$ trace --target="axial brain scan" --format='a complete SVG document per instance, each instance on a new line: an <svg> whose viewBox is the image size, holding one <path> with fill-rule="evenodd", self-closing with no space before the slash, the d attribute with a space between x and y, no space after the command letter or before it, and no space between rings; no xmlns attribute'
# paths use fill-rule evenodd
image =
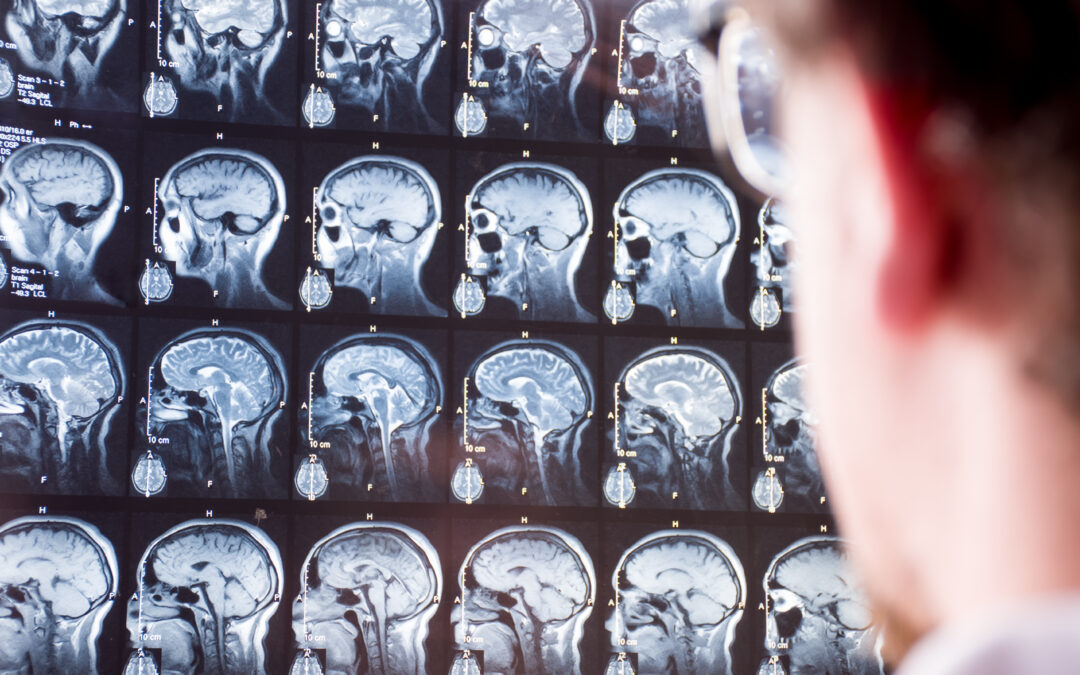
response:
<svg viewBox="0 0 1080 675"><path fill-rule="evenodd" d="M487 294L510 300L519 318L552 321L594 321L595 317L583 307L577 296L575 278L592 233L593 217L591 202L587 188L573 173L557 165L528 162L506 164L480 179L466 197L466 217L469 223L466 247L466 266L470 275L486 280ZM474 312L459 301L457 309L468 314Z"/></svg>
<svg viewBox="0 0 1080 675"><path fill-rule="evenodd" d="M615 655L611 657L607 673L618 673L619 657L628 651L637 653L637 673L644 675L732 675L731 645L746 602L747 585L741 562L727 543L713 535L701 531L670 530L653 534L641 539L623 553L612 576L617 602L605 623Z"/></svg>
<svg viewBox="0 0 1080 675"><path fill-rule="evenodd" d="M325 649L325 672L337 675L373 675L422 674L427 672L425 643L429 622L437 610L442 588L441 566L437 553L425 536L413 528L389 523L363 522L342 527L316 543L304 561L301 577L301 594L293 609L293 629L298 652L293 662L293 673L317 672L312 650Z"/></svg>
<svg viewBox="0 0 1080 675"><path fill-rule="evenodd" d="M151 543L141 557L137 570L137 590L127 604L127 626L132 650L124 675L136 675L142 655L141 649L148 646L161 650L160 672L181 675L263 675L266 671L265 642L269 620L278 607L284 581L280 554L276 545L263 531L241 522L220 519L188 521L169 530Z"/></svg>
<svg viewBox="0 0 1080 675"><path fill-rule="evenodd" d="M581 474L589 462L581 454L588 449L582 440L593 398L591 378L578 358L559 344L537 341L512 341L496 346L479 358L470 371L465 437L466 444L485 449L472 462L480 468L492 500L551 505L566 505L590 503L592 490L582 483Z"/></svg>
<svg viewBox="0 0 1080 675"><path fill-rule="evenodd" d="M767 602L765 646L768 652L759 669L759 675L823 675L827 673L841 673L853 675L883 675L879 635L872 624L870 608L859 590L841 541L832 536L802 538L773 558L763 581Z"/></svg>
<svg viewBox="0 0 1080 675"><path fill-rule="evenodd" d="M213 148L196 152L173 165L159 183L158 194L163 210L157 233L166 259L175 262L177 275L203 280L216 294L215 303L228 307L287 309L288 305L268 291L263 281L264 261L277 241L285 219L286 195L282 177L273 164L260 155L242 150Z"/></svg>
<svg viewBox="0 0 1080 675"><path fill-rule="evenodd" d="M729 310L724 286L739 237L740 217L734 195L716 176L696 169L668 168L646 173L625 188L613 208L617 242L615 252L613 282L605 300L605 310L609 318L617 321L630 319L635 305L646 305L660 311L669 325L742 328L742 324ZM629 297L616 297L621 293Z"/></svg>
<svg viewBox="0 0 1080 675"><path fill-rule="evenodd" d="M553 528L520 526L505 528L491 533L469 550L460 572L462 602L452 613L453 634L459 650L472 649L483 650L484 675L514 675L518 673L555 673L581 675L580 647L585 622L591 613L595 597L596 579L592 561L579 540L564 531Z"/></svg>
<svg viewBox="0 0 1080 675"><path fill-rule="evenodd" d="M156 357L152 369L151 394L147 409L149 434L158 439L157 449L165 464L170 485L187 494L222 494L232 497L252 497L273 494L276 488L270 471L273 428L286 394L286 382L282 357L262 338L245 330L199 329L187 333L169 343Z"/></svg>
<svg viewBox="0 0 1080 675"><path fill-rule="evenodd" d="M112 543L90 524L73 518L33 516L16 519L0 527L0 673L98 673L98 642L104 618L111 608L118 589L117 561Z"/></svg>
<svg viewBox="0 0 1080 675"><path fill-rule="evenodd" d="M94 273L96 254L114 228L123 200L123 180L118 165L107 152L88 142L70 139L54 139L46 142L24 145L8 156L0 169L0 232L16 259L25 263L41 265L50 274L48 294L51 299L90 301L116 305L121 303L101 287Z"/></svg>
<svg viewBox="0 0 1080 675"><path fill-rule="evenodd" d="M441 196L433 178L423 167L412 161L390 156L366 156L351 160L328 174L319 188L317 202L319 225L316 242L322 264L334 270L334 285L355 288L368 299L370 312L426 316L446 316L446 311L433 304L424 291L421 279L423 267L432 250L441 218Z"/></svg>
<svg viewBox="0 0 1080 675"><path fill-rule="evenodd" d="M409 501L438 497L436 478L430 465L430 430L436 419L436 408L443 403L443 388L436 364L426 349L413 341L402 337L360 335L341 341L322 354L312 370L309 440L330 446L323 454L333 495L359 496L368 494L368 485L378 486L378 496L396 501Z"/></svg>
<svg viewBox="0 0 1080 675"><path fill-rule="evenodd" d="M729 460L732 436L741 410L739 387L727 363L714 353L701 349L682 347L662 347L646 352L625 368L618 382L616 449L624 452L626 466L636 484L639 505L707 509L740 504L731 483Z"/></svg>
<svg viewBox="0 0 1080 675"><path fill-rule="evenodd" d="M115 489L115 481L108 471L106 439L124 391L124 370L117 348L97 330L85 324L48 320L23 323L0 335L0 478L21 488L73 494L108 492Z"/></svg>

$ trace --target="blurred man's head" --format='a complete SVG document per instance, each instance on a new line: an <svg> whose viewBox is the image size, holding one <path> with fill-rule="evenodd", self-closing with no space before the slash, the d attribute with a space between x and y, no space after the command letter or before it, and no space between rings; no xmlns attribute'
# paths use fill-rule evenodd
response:
<svg viewBox="0 0 1080 675"><path fill-rule="evenodd" d="M1080 584L1078 538L1053 530L1080 515L1074 482L1080 478L1080 97L1080 3L1061 0L978 2L959 0L756 0L747 5L757 20L771 28L782 56L786 90L779 115L795 178L785 199L799 243L797 336L801 353L815 366L809 394L821 422L821 458L837 515L896 654L932 627L995 607Z"/></svg>

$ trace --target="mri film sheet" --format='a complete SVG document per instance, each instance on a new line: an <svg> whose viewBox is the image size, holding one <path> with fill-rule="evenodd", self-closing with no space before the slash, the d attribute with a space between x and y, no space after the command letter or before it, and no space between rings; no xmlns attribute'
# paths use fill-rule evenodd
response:
<svg viewBox="0 0 1080 675"><path fill-rule="evenodd" d="M582 158L522 159L507 155L475 153L459 155L457 191L455 218L460 225L457 242L459 259L453 294L453 310L463 317L515 317L523 321L597 322L596 262L601 245L594 233L594 214L590 186L596 185L596 163Z"/></svg>
<svg viewBox="0 0 1080 675"><path fill-rule="evenodd" d="M54 0L11 0L0 11L0 100L14 101L31 107L134 112L136 108L139 0L105 0L98 2L58 2Z"/></svg>
<svg viewBox="0 0 1080 675"><path fill-rule="evenodd" d="M447 355L446 334L440 331L410 331L386 330L357 332L343 328L304 327L301 340L302 368L299 378L298 450L294 460L293 496L311 500L322 498L390 502L444 502L447 494L446 475L446 450L449 432L448 389L443 369Z"/></svg>
<svg viewBox="0 0 1080 675"><path fill-rule="evenodd" d="M305 260L299 283L299 301L308 310L430 317L445 317L450 299L447 291L450 233L443 223L449 165L444 153L392 147L383 142L380 153L355 145L309 145L304 147L300 209L306 214L301 234Z"/></svg>
<svg viewBox="0 0 1080 675"><path fill-rule="evenodd" d="M122 494L127 437L129 384L127 380L131 337L129 320L116 318L71 316L44 317L24 312L7 311L0 332L0 490L7 493L33 493L79 495Z"/></svg>
<svg viewBox="0 0 1080 675"><path fill-rule="evenodd" d="M603 473L604 503L621 508L672 508L696 510L741 510L745 509L746 444L745 401L741 387L745 358L745 348L736 344L681 340L675 345L634 338L610 338L605 341L605 386L603 393L609 402Z"/></svg>
<svg viewBox="0 0 1080 675"><path fill-rule="evenodd" d="M455 422L450 464L450 489L453 502L561 506L592 506L597 504L596 452L598 436L595 381L597 344L595 338L578 336L531 337L527 339L502 339L496 334L459 333L455 336L454 387Z"/></svg>
<svg viewBox="0 0 1080 675"><path fill-rule="evenodd" d="M448 127L449 74L451 41L449 17L442 0L328 0L324 2L304 5L304 75L300 83L301 124L311 128L323 127L406 133L446 134Z"/></svg>
<svg viewBox="0 0 1080 675"><path fill-rule="evenodd" d="M36 301L77 301L117 306L130 302L133 288L130 277L132 247L128 233L135 227L133 177L135 173L134 136L126 132L107 133L56 128L51 125L16 129L14 142L6 141L0 173L0 188L5 196L0 205L0 293L23 305Z"/></svg>
<svg viewBox="0 0 1080 675"><path fill-rule="evenodd" d="M149 117L285 125L296 125L298 104L291 93L296 91L296 51L300 42L295 17L296 3L291 0L243 0L225 3L208 0L146 0L146 13L154 20L146 21L143 39L145 65L140 84L142 114Z"/></svg>
<svg viewBox="0 0 1080 675"><path fill-rule="evenodd" d="M293 520L292 563L286 579L286 596L293 599L291 611L292 649L289 657L291 673L329 672L344 675L381 675L446 673L449 616L454 580L443 578L447 562L439 554L446 551L447 532L437 521L422 519L366 520L355 522L334 518L302 518Z"/></svg>
<svg viewBox="0 0 1080 675"><path fill-rule="evenodd" d="M459 43L457 81L452 104L453 133L461 137L486 136L511 139L592 140L598 137L598 92L588 84L596 66L596 21L591 0L461 0L457 6Z"/></svg>
<svg viewBox="0 0 1080 675"><path fill-rule="evenodd" d="M741 328L745 325L744 294L745 246L741 245L741 206L730 188L715 174L699 168L630 161L608 161L605 167L605 193L598 211L597 232L605 236L603 315L611 323L656 324L682 327Z"/></svg>
<svg viewBox="0 0 1080 675"><path fill-rule="evenodd" d="M130 481L131 495L237 498L286 497L289 416L285 411L290 383L285 366L291 357L287 331L280 326L262 325L256 327L235 325L211 327L183 322L146 319L141 322L136 430Z"/></svg>
<svg viewBox="0 0 1080 675"><path fill-rule="evenodd" d="M237 139L211 146L196 137L162 134L145 140L160 151L143 155L142 206L139 227L141 252L137 282L143 305L168 304L236 309L290 309L296 296L291 274L295 231L289 220L288 188L293 182L294 146L285 142Z"/></svg>

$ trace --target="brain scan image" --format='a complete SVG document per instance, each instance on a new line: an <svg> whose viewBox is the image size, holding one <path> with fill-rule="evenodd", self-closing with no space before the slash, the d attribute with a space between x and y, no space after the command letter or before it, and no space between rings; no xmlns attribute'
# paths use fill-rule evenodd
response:
<svg viewBox="0 0 1080 675"><path fill-rule="evenodd" d="M432 500L445 493L445 487L439 487L432 463L433 458L431 431L443 403L444 389L437 365L428 351L418 343L405 337L362 334L338 342L319 357L311 372L310 413L302 412L301 419L309 445L320 448L319 456L325 464L331 496L376 498L394 501Z"/></svg>
<svg viewBox="0 0 1080 675"><path fill-rule="evenodd" d="M78 494L112 492L118 488L107 463L107 437L125 391L125 369L116 346L98 330L86 324L52 319L25 322L0 335L0 478L9 485L25 490Z"/></svg>
<svg viewBox="0 0 1080 675"><path fill-rule="evenodd" d="M493 531L469 550L458 575L462 602L452 610L452 630L457 649L482 651L484 675L514 675L520 673L553 673L580 675L582 671L580 648L586 621L591 613L595 599L596 579L591 558L578 539L559 529L535 526L516 526ZM455 666L462 672L478 672L462 665L460 657Z"/></svg>
<svg viewBox="0 0 1080 675"><path fill-rule="evenodd" d="M446 312L427 297L421 280L423 268L431 253L441 220L441 194L429 172L415 162L392 156L370 155L351 160L331 171L324 179L317 193L316 204L319 217L316 245L321 264L334 271L333 278L335 287L350 287L364 295L371 313L420 316L445 316Z"/></svg>
<svg viewBox="0 0 1080 675"><path fill-rule="evenodd" d="M190 520L169 530L149 544L136 567L137 589L127 604L127 626L131 650L124 673L159 672L180 675L264 675L266 671L266 638L269 620L278 608L284 581L281 557L276 544L261 530L236 520ZM160 671L144 648L160 649Z"/></svg>
<svg viewBox="0 0 1080 675"><path fill-rule="evenodd" d="M746 603L747 585L741 562L727 543L714 535L693 530L667 530L644 537L625 551L611 576L617 604L609 613L606 624L612 652L606 674L619 675L619 663L633 663L628 657L631 652L637 655L636 672L641 675L732 675L732 643Z"/></svg>
<svg viewBox="0 0 1080 675"><path fill-rule="evenodd" d="M282 356L263 338L249 331L213 328L190 331L170 342L157 354L151 367L150 396L146 407L147 433L166 469L170 489L181 495L219 495L231 497L255 497L276 494L277 486L271 472L273 431L285 400L287 383Z"/></svg>
<svg viewBox="0 0 1080 675"><path fill-rule="evenodd" d="M427 673L425 641L428 634L428 625L438 608L442 589L441 563L434 548L425 536L413 528L391 523L363 522L341 527L316 543L307 555L301 569L301 593L293 608L293 629L297 651L290 673L326 672L338 675L420 675ZM325 669L314 654L314 650L325 650Z"/></svg>
<svg viewBox="0 0 1080 675"><path fill-rule="evenodd" d="M729 309L725 291L725 282L739 238L740 218L734 195L717 176L696 169L672 167L648 172L625 187L613 207L615 227L614 273L604 300L605 314L614 322L629 320L639 304L661 313L668 325L741 328L743 324Z"/></svg>
<svg viewBox="0 0 1080 675"><path fill-rule="evenodd" d="M116 80L124 66L116 67L121 61L134 55L120 52L121 58L112 63L109 53L124 43L121 36L129 19L128 5L132 0L11 0L3 11L3 26L12 54L31 78L28 83L35 99L43 95L43 103L56 107L73 107L110 110L129 110L132 104L124 95L128 86Z"/></svg>
<svg viewBox="0 0 1080 675"><path fill-rule="evenodd" d="M776 556L767 569L763 582L767 602L765 644L768 655L763 660L758 671L759 675L883 675L878 632L871 622L871 611L857 584L841 541L834 537L820 536L801 539Z"/></svg>
<svg viewBox="0 0 1080 675"><path fill-rule="evenodd" d="M620 114L630 116L620 125L604 124L608 140L617 144L628 141L635 132L642 138L650 131L653 138L675 144L705 147L708 143L702 101L701 69L710 57L700 45L691 22L688 0L641 0L629 11L621 25L618 70L615 76L620 95L607 111L607 119Z"/></svg>
<svg viewBox="0 0 1080 675"><path fill-rule="evenodd" d="M466 197L467 237L465 251L467 273L454 295L455 308L464 315L480 313L488 296L496 296L511 302L519 319L591 322L596 318L584 308L577 295L575 278L592 234L593 216L590 196L585 186L573 173L557 165L529 162L518 162L504 165L480 179ZM487 291L479 290L474 300L465 285L477 281Z"/></svg>
<svg viewBox="0 0 1080 675"><path fill-rule="evenodd" d="M320 38L315 62L318 87L310 90L301 107L309 126L321 126L336 118L336 125L388 131L446 133L446 122L435 120L425 101L424 89L435 68L445 34L443 7L441 0L330 0L319 5L318 30ZM331 115L318 116L316 93L323 92L332 111Z"/></svg>
<svg viewBox="0 0 1080 675"><path fill-rule="evenodd" d="M177 275L201 280L210 286L210 296L215 305L232 308L289 309L288 304L271 294L264 282L264 262L277 241L285 222L286 194L282 176L268 159L251 152L235 149L214 148L198 151L174 164L159 182L157 197L161 206L156 235L165 258L175 263Z"/></svg>
<svg viewBox="0 0 1080 675"><path fill-rule="evenodd" d="M114 229L123 201L123 179L117 163L106 151L88 142L71 139L53 139L45 142L23 145L6 158L0 170L0 230L15 259L27 264L40 265L50 274L46 292L50 299L86 301L117 305L122 303L101 286L95 274L95 263L98 251Z"/></svg>
<svg viewBox="0 0 1080 675"><path fill-rule="evenodd" d="M750 316L755 325L763 329L776 326L784 314L792 311L791 281L796 269L791 249L795 244L794 234L787 224L782 204L770 198L763 206L758 214L759 245L751 251L751 262L755 270L757 284L750 305Z"/></svg>
<svg viewBox="0 0 1080 675"><path fill-rule="evenodd" d="M592 379L578 356L563 346L550 342L530 340L503 343L482 354L469 371L463 436L470 465L478 470L488 500L493 503L520 503L550 505L592 504L594 491L582 481L582 473L590 469L589 444L582 439L592 413L593 399ZM457 486L452 486L458 498L464 500Z"/></svg>
<svg viewBox="0 0 1080 675"><path fill-rule="evenodd" d="M118 588L118 569L113 544L91 524L72 518L49 516L32 516L15 519L0 527L0 673L98 673L98 641L104 619L112 607Z"/></svg>
<svg viewBox="0 0 1080 675"><path fill-rule="evenodd" d="M584 136L584 118L578 108L578 89L588 65L595 40L595 19L589 0L485 0L469 15L466 72L469 90L459 101L454 115L456 131L463 136L475 135L485 130L491 135L564 139Z"/></svg>
<svg viewBox="0 0 1080 675"><path fill-rule="evenodd" d="M737 508L741 499L733 486L729 460L733 435L742 411L739 385L726 361L709 350L690 347L667 346L646 351L623 370L616 385L615 450L636 488L635 506L702 509Z"/></svg>
<svg viewBox="0 0 1080 675"><path fill-rule="evenodd" d="M155 51L152 63L162 64L163 74L155 72L147 82L144 101L152 115L173 113L178 104L187 117L222 119L235 122L289 124L294 118L284 115L287 92L272 88L269 76L285 46L288 15L287 0L157 0L149 6L157 11L160 22L146 38Z"/></svg>

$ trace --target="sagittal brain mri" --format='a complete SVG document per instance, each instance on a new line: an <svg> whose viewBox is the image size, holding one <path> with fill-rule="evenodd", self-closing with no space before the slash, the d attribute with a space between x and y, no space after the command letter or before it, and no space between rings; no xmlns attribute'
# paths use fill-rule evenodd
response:
<svg viewBox="0 0 1080 675"><path fill-rule="evenodd" d="M101 66L116 42L127 18L127 0L14 0L8 5L4 19L6 32L15 45L18 57L27 68L56 82L63 81L63 98L51 102L55 105L84 105L98 107L123 104L113 90L114 82L109 82L109 75Z"/></svg>
<svg viewBox="0 0 1080 675"><path fill-rule="evenodd" d="M576 292L575 278L592 234L593 216L590 196L586 187L572 172L552 164L521 162L502 166L480 179L466 197L467 238L465 248L467 275L463 277L454 294L455 308L465 316L482 312L489 295L509 301L520 319L592 322L596 318L582 306Z"/></svg>
<svg viewBox="0 0 1080 675"><path fill-rule="evenodd" d="M256 497L275 493L275 481L271 474L271 441L286 393L287 382L282 357L268 342L256 334L242 330L198 329L184 334L166 345L156 356L150 371L150 395L146 408L147 433L165 468L169 486L180 494L217 494L232 497Z"/></svg>
<svg viewBox="0 0 1080 675"><path fill-rule="evenodd" d="M45 516L31 516L13 520L0 527L0 673L97 673L98 643L103 620L112 607L117 592L118 569L113 544L91 524L72 518Z"/></svg>
<svg viewBox="0 0 1080 675"><path fill-rule="evenodd" d="M765 647L768 654L759 666L758 675L882 675L883 671L878 633L871 623L871 611L857 585L841 541L833 537L821 536L799 540L774 558L763 580L767 609Z"/></svg>
<svg viewBox="0 0 1080 675"><path fill-rule="evenodd" d="M586 121L580 118L577 106L577 91L587 68L595 38L595 21L591 4L586 0L485 0L471 15L470 55L468 70L470 92L464 95L456 109L454 120L458 132L465 136L481 133L486 128L516 135L525 134L562 139L584 135Z"/></svg>
<svg viewBox="0 0 1080 675"><path fill-rule="evenodd" d="M311 445L318 445L325 465L332 495L355 497L372 496L369 486L376 488L375 496L393 501L432 499L445 494L431 465L431 430L443 401L444 391L437 365L424 347L404 337L365 335L351 337L336 344L321 355L312 370L309 414L301 416Z"/></svg>
<svg viewBox="0 0 1080 675"><path fill-rule="evenodd" d="M464 650L482 651L484 675L515 675L519 673L558 673L578 675L582 672L580 648L585 622L591 613L595 597L596 579L592 561L580 541L566 532L555 528L520 526L496 530L472 547L465 558L458 578L463 602L452 611L452 630L459 652L452 666L454 674L479 672L474 657Z"/></svg>
<svg viewBox="0 0 1080 675"><path fill-rule="evenodd" d="M614 322L630 320L639 304L660 312L668 325L741 328L743 324L729 309L725 291L725 282L739 238L740 216L733 193L719 178L702 170L672 167L648 172L624 188L613 208L615 231L614 274L604 300L605 315Z"/></svg>
<svg viewBox="0 0 1080 675"><path fill-rule="evenodd" d="M616 593L616 604L605 623L613 653L609 658L605 675L628 675L632 672L642 675L732 675L731 645L746 602L747 585L741 562L727 543L714 535L698 531L668 530L644 537L625 551L612 575L612 583ZM636 655L636 671L632 669L631 653Z"/></svg>
<svg viewBox="0 0 1080 675"><path fill-rule="evenodd" d="M208 96L223 108L230 121L283 123L290 120L271 102L275 95L267 88L267 73L276 62L284 44L288 14L286 0L158 0L161 25L157 31L159 44L172 73L179 81L156 79L148 83L144 98L152 114L170 114L189 92Z"/></svg>
<svg viewBox="0 0 1080 675"><path fill-rule="evenodd" d="M281 557L277 547L263 531L236 520L192 520L174 527L153 541L143 554L136 569L136 591L127 603L127 625L131 649L123 675L159 672L180 675L262 675L266 672L265 643L269 620L278 607L284 582ZM150 649L160 650L159 663Z"/></svg>
<svg viewBox="0 0 1080 675"><path fill-rule="evenodd" d="M621 60L618 65L617 82L620 95L607 111L604 128L607 139L615 143L627 142L644 127L654 130L657 134L683 145L704 146L708 143L702 101L701 69L710 57L701 46L691 24L688 0L643 0L633 7L623 22L619 50Z"/></svg>
<svg viewBox="0 0 1080 675"><path fill-rule="evenodd" d="M118 487L108 468L106 439L116 414L120 409L125 387L125 370L116 346L98 330L86 324L56 320L24 322L0 336L0 475L5 483L28 490L75 494L112 492Z"/></svg>
<svg viewBox="0 0 1080 675"><path fill-rule="evenodd" d="M117 163L106 151L88 142L71 139L54 139L20 147L7 157L0 169L0 232L16 260L44 267L49 273L47 294L50 299L89 301L117 305L122 303L102 288L95 275L95 262L98 251L113 230L123 202L123 180Z"/></svg>
<svg viewBox="0 0 1080 675"><path fill-rule="evenodd" d="M784 314L792 311L791 280L796 268L793 262L791 249L795 243L794 233L787 224L782 204L771 198L763 206L758 215L759 243L751 252L751 262L755 270L757 285L750 303L750 315L754 324L761 328L770 328L777 325Z"/></svg>
<svg viewBox="0 0 1080 675"><path fill-rule="evenodd" d="M321 102L314 88L303 103L302 110L310 126L328 125L335 116L348 112L370 120L379 128L401 131L445 132L445 126L435 121L425 106L423 91L440 51L445 26L442 3L438 0L332 0L322 4L319 19L322 40L318 65L324 75L324 90Z"/></svg>
<svg viewBox="0 0 1080 675"><path fill-rule="evenodd" d="M482 480L484 492L492 502L568 505L590 503L593 491L583 483L581 476L589 460L582 456L589 448L582 438L593 406L593 387L591 378L578 356L556 343L537 341L511 341L497 346L480 357L470 370L464 431L466 450L472 448L470 467L480 474L471 476L460 467L452 479L452 492L462 501L467 501L470 476Z"/></svg>
<svg viewBox="0 0 1080 675"><path fill-rule="evenodd" d="M263 280L265 260L277 241L285 220L286 196L283 179L272 163L262 156L242 149L203 149L174 164L159 182L157 196L163 209L156 232L165 258L175 263L177 275L204 281L215 295L214 303L221 306L261 309L288 309L287 303L271 294Z"/></svg>
<svg viewBox="0 0 1080 675"><path fill-rule="evenodd" d="M334 271L334 286L354 288L366 297L371 313L423 316L445 316L446 312L427 298L421 279L423 268L431 253L441 220L441 195L433 178L420 164L397 157L374 155L354 159L335 169L322 181L317 198L319 221L316 243L321 264Z"/></svg>
<svg viewBox="0 0 1080 675"><path fill-rule="evenodd" d="M396 524L365 522L342 527L316 543L305 559L301 574L301 594L293 608L293 629L297 651L289 675L312 675L323 672L338 675L422 675L427 672L425 643L429 622L437 610L442 592L442 574L438 555L426 537L415 529ZM316 650L323 650L325 666L317 659Z"/></svg>
<svg viewBox="0 0 1080 675"><path fill-rule="evenodd" d="M741 414L741 403L739 386L728 364L718 355L703 349L670 346L650 350L628 365L621 374L616 389L616 415L615 444L619 460L636 489L635 506L710 509L738 506L740 499L733 486L729 460L733 434ZM610 502L619 503L611 494L606 494Z"/></svg>

